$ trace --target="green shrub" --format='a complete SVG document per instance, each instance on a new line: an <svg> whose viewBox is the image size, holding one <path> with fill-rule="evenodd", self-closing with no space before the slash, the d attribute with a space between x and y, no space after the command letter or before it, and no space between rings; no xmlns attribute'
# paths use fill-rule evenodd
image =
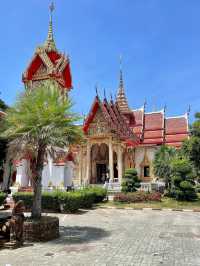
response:
<svg viewBox="0 0 200 266"><path fill-rule="evenodd" d="M13 198L15 202L20 201L18 200L23 200L24 204L26 209L30 210L32 208L33 200L33 193L29 192L18 192L14 194L13 193Z"/></svg>
<svg viewBox="0 0 200 266"><path fill-rule="evenodd" d="M176 199L179 200L193 201L193 200L197 199L197 195L196 193L194 180L193 169L191 164L187 159L183 158L175 158L172 162L172 184L173 184L170 191L170 195Z"/></svg>
<svg viewBox="0 0 200 266"><path fill-rule="evenodd" d="M6 198L6 193L0 192L0 206L3 205L4 202Z"/></svg>
<svg viewBox="0 0 200 266"><path fill-rule="evenodd" d="M136 189L140 187L140 181L138 177L136 169L132 168L125 170L125 174L122 180L122 192L126 192L124 193L130 192L134 192L138 190Z"/></svg>
<svg viewBox="0 0 200 266"><path fill-rule="evenodd" d="M93 204L102 201L105 197L107 193L106 189L94 187L90 187L85 189L73 192L71 192L59 191L59 190L51 192L43 192L42 195L42 209L45 210L59 211L60 209L60 204L62 204L64 211L69 212L74 212L81 208L91 208ZM30 210L32 208L33 198L33 193L27 192L18 192L13 195L13 198L16 203L19 200L23 200L25 205L26 209Z"/></svg>
<svg viewBox="0 0 200 266"><path fill-rule="evenodd" d="M200 184L196 185L196 188L195 189L197 193L200 193Z"/></svg>
<svg viewBox="0 0 200 266"><path fill-rule="evenodd" d="M52 191L54 192L43 192L42 195L42 209L47 210L59 211L60 209L59 196L59 192L55 191L56 192Z"/></svg>
<svg viewBox="0 0 200 266"><path fill-rule="evenodd" d="M94 193L95 197L94 202L97 203L101 202L106 198L107 194L107 189L104 188L99 186L94 186L86 188L82 191L89 191Z"/></svg>
<svg viewBox="0 0 200 266"><path fill-rule="evenodd" d="M81 200L80 193L72 192L64 192L59 194L59 201L62 205L63 203L63 210L67 212L74 212L81 208Z"/></svg>

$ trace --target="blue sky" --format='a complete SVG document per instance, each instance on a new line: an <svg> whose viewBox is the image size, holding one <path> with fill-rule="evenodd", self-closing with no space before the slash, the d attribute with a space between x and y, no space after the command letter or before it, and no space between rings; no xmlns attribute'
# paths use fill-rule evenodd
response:
<svg viewBox="0 0 200 266"><path fill-rule="evenodd" d="M125 87L130 106L135 109L141 106L146 98L148 111L160 109L167 104L167 115L171 116L185 113L190 103L192 107L191 117L195 111L200 111L200 99L199 95L200 75L200 0L194 0L103 0L99 1L93 0L54 0L56 8L53 20L55 38L58 50L70 54L74 90L71 94L75 103L75 111L82 113L87 113L95 96L95 85L98 84L101 96L105 87L108 96L116 94L119 81L119 55L123 55L123 71ZM9 0L1 2L0 31L0 84L1 98L9 104L13 103L18 92L22 90L21 74L25 69L34 53L36 46L43 43L47 35L49 15L48 8L50 1L44 0L26 0L14 1Z"/></svg>

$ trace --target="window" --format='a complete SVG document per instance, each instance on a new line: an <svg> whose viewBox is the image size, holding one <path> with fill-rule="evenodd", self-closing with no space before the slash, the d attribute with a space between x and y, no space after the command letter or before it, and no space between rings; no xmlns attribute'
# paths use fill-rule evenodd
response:
<svg viewBox="0 0 200 266"><path fill-rule="evenodd" d="M150 175L150 167L148 166L144 166L144 177L149 177Z"/></svg>

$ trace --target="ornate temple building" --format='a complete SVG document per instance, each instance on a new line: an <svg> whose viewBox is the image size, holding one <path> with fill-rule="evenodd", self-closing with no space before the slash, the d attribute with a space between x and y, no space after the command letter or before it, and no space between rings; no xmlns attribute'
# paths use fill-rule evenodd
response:
<svg viewBox="0 0 200 266"><path fill-rule="evenodd" d="M47 38L43 45L37 47L33 56L25 71L22 76L22 80L25 86L25 89L28 90L36 89L38 85L46 80L51 80L56 81L58 85L63 94L67 96L72 87L72 81L70 67L70 62L69 57L62 53L57 50L54 39L53 32L52 17L52 13L54 8L53 3L50 7L50 17L48 33ZM48 157L47 161L44 164L44 168L42 182L43 187L47 187L51 186L58 187L63 186L67 187L67 186L71 185L73 177L74 159L71 152L69 148L65 148L61 149L57 148L57 158L55 159ZM26 153L17 160L13 160L16 167L16 178L15 185L21 187L27 187L31 186L32 180L31 178L32 174L31 167L32 159L30 154Z"/></svg>
<svg viewBox="0 0 200 266"><path fill-rule="evenodd" d="M116 183L120 185L125 168L136 167L139 176L143 182L150 182L158 178L154 176L152 164L156 150L163 144L173 146L179 149L184 139L189 138L188 119L188 114L176 117L166 117L164 109L160 111L150 113L146 112L146 104L140 109L132 110L129 105L125 94L125 90L123 81L122 70L120 70L120 78L118 92L117 96L115 100L100 99L97 92L90 110L83 124L84 139L83 144L65 149L58 150L58 157L56 161L50 158L45 162L42 181L43 187L47 187L51 186L58 187L66 187L72 185L102 184L107 180L111 183ZM53 6L51 6L51 13L47 38L43 45L37 47L33 57L22 77L26 89L35 89L39 83L45 80L55 80L64 94L68 93L72 87L72 81L69 58L57 50L53 35L52 22L52 16ZM17 171L16 180L16 184L22 187L26 187L31 185L31 159L25 154L16 164Z"/></svg>
<svg viewBox="0 0 200 266"><path fill-rule="evenodd" d="M111 98L109 102L105 97L102 101L97 94L90 110L84 122L83 129L87 143L82 148L80 154L79 177L79 183L81 181L92 184L99 183L104 183L106 178L109 177L110 181L120 183L125 169L131 167L135 167L139 176L143 182L151 182L158 178L154 176L152 164L156 150L162 145L168 145L179 148L184 140L189 137L188 118L188 113L181 116L173 117L166 117L165 113L165 109L158 111L149 113L145 111L146 103L142 108L134 110L130 109L125 93L122 72L120 70L120 79L118 93L114 102Z"/></svg>

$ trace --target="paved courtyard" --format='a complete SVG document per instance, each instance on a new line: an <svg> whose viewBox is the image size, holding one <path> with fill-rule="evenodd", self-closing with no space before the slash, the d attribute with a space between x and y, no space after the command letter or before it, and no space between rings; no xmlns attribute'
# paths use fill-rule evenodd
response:
<svg viewBox="0 0 200 266"><path fill-rule="evenodd" d="M59 214L61 229L60 227L61 237L58 239L47 243L31 244L26 244L23 248L15 250L0 250L0 266L10 265L15 266L41 266L46 265L50 266L79 265L138 265L142 266L153 265L167 265L172 266L191 265L196 266L200 265L200 213L188 212L157 211L145 210L141 211L137 210L96 209L74 215Z"/></svg>

